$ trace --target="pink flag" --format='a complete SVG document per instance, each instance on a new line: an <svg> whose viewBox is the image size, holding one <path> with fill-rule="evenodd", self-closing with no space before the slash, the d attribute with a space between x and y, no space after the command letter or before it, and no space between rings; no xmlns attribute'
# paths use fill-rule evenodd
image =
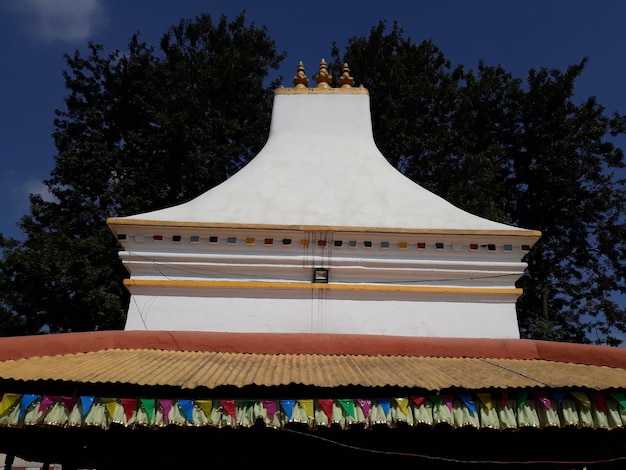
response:
<svg viewBox="0 0 626 470"><path fill-rule="evenodd" d="M552 404L549 397L546 392L539 390L535 391L534 392L535 395L541 403L547 408L545 409L552 409Z"/></svg>
<svg viewBox="0 0 626 470"><path fill-rule="evenodd" d="M167 422L169 419L169 414L171 410L173 402L173 400L169 399L160 399L159 401L161 408L163 411L164 422Z"/></svg>
<svg viewBox="0 0 626 470"><path fill-rule="evenodd" d="M39 407L38 411L40 412L45 411L53 405L58 399L58 397L54 396L44 396L41 401Z"/></svg>
<svg viewBox="0 0 626 470"><path fill-rule="evenodd" d="M262 402L263 406L267 412L270 419L273 419L277 411L277 404L276 400L263 400Z"/></svg>
<svg viewBox="0 0 626 470"><path fill-rule="evenodd" d="M69 412L71 412L76 404L76 400L72 397L71 397L64 396L60 397L66 408Z"/></svg>
<svg viewBox="0 0 626 470"><path fill-rule="evenodd" d="M370 418L370 411L372 403L373 402L369 399L357 399L358 402L363 411L364 414L366 418Z"/></svg>

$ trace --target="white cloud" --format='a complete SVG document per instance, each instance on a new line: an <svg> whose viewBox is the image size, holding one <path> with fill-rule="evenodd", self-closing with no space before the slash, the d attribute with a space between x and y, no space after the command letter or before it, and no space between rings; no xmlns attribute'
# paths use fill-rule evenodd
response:
<svg viewBox="0 0 626 470"><path fill-rule="evenodd" d="M16 171L10 169L0 176L0 232L5 236L20 239L24 236L17 227L18 221L25 215L30 214L30 207L28 195L32 194L39 194L45 201L52 202L56 201L55 197L48 191L42 180L35 177L25 180L20 180Z"/></svg>
<svg viewBox="0 0 626 470"><path fill-rule="evenodd" d="M104 25L104 9L101 0L14 0L12 7L24 16L28 29L38 37L48 41L66 41L85 40L92 36Z"/></svg>
<svg viewBox="0 0 626 470"><path fill-rule="evenodd" d="M42 181L38 180L31 179L24 182L22 186L27 195L34 194L39 194L44 201L51 202L56 201L56 198L49 192L47 187Z"/></svg>

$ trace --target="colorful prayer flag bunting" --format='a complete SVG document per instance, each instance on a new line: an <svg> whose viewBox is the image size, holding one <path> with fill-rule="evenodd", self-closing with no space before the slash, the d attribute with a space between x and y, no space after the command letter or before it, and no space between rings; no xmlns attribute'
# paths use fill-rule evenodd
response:
<svg viewBox="0 0 626 470"><path fill-rule="evenodd" d="M221 412L236 420L238 410L262 405L271 421L275 421L270 425L280 425L293 420L297 405L302 409L311 425L320 416L315 413L321 411L332 421L334 412L342 411L344 418L348 416L355 420L371 419L372 406L379 406L390 421L404 418L391 413L391 403L406 416L411 417L410 407L423 406L429 398L437 409L444 403L452 413L461 405L473 413L478 413L477 405L484 405L488 410L493 409L494 399L502 400L502 403L511 403L508 398L509 391L504 390L498 398L491 392L460 393L429 396L416 396L387 398L299 399L271 400L244 399L230 400L183 400L120 398L85 396L77 397L6 393L0 396L0 417L14 425L18 425L31 408L36 407L41 412L48 412L56 405L63 404L70 413L78 403L81 407L81 416L86 417L96 400L105 407L107 414L97 413L92 418L119 421L129 423L139 406L148 417L148 422L154 424L155 403L158 403L163 413L163 423L168 423L172 405L176 405L184 421L194 423L194 406L203 411L210 424L218 418L211 416L214 403L219 403ZM599 413L608 413L611 405L616 406L613 401L607 402L608 396L617 401L622 409L626 409L626 396L624 392L595 391L591 390L572 392L552 391L541 389L516 390L514 399L520 409L529 406L525 411L538 414L537 419L543 419L539 409L534 409L538 401L548 410L553 410L555 401L562 401L566 396L576 398L581 406ZM45 424L57 423L65 424L62 412L57 415L53 412L52 422L44 419ZM232 425L248 424L249 420L257 419L256 414L240 416L241 423L228 423ZM336 420L342 426L350 423L343 420ZM276 419L278 409L285 411ZM146 419L142 418L137 424L146 424ZM125 418L120 419L122 408ZM560 407L554 412L561 413ZM208 424L204 421L196 424ZM327 424L323 419L320 424Z"/></svg>

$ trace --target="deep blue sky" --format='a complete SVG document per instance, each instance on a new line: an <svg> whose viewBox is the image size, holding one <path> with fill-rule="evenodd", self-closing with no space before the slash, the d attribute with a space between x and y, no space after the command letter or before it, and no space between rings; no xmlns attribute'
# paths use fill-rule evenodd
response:
<svg viewBox="0 0 626 470"><path fill-rule="evenodd" d="M55 151L51 138L55 109L63 106L65 92L62 75L65 65L62 53L83 50L89 40L105 45L106 50L124 49L131 35L138 30L145 40L155 45L166 29L183 18L192 18L201 13L233 17L245 9L249 22L266 26L281 51L288 53L282 72L289 84L299 60L303 60L309 74L315 70L321 58L329 58L332 41L344 46L350 36L365 36L379 20L398 21L407 36L418 42L430 38L452 62L473 69L481 58L489 65L499 64L523 79L530 68L548 67L563 69L587 56L591 59L576 89L580 99L594 94L609 111L626 111L626 1L488 0L385 0L302 2L297 1L121 0L0 0L0 212L0 232L10 236L20 236L15 224L20 216L28 212L28 193L42 191L42 182L53 168Z"/></svg>

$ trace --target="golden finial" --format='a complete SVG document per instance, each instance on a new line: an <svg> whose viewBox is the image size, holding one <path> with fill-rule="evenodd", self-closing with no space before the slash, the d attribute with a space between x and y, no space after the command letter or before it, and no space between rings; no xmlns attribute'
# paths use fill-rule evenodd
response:
<svg viewBox="0 0 626 470"><path fill-rule="evenodd" d="M322 59L320 64L319 73L314 76L317 83L317 88L330 88L330 83L333 77L329 73L325 59Z"/></svg>
<svg viewBox="0 0 626 470"><path fill-rule="evenodd" d="M355 82L354 81L353 77L350 76L350 71L349 67L347 63L344 63L342 70L341 76L338 81L339 86L343 88L349 88L353 87Z"/></svg>
<svg viewBox="0 0 626 470"><path fill-rule="evenodd" d="M301 60L298 65L296 75L293 79L293 83L296 88L305 88L308 86L309 80L306 76L304 66Z"/></svg>

